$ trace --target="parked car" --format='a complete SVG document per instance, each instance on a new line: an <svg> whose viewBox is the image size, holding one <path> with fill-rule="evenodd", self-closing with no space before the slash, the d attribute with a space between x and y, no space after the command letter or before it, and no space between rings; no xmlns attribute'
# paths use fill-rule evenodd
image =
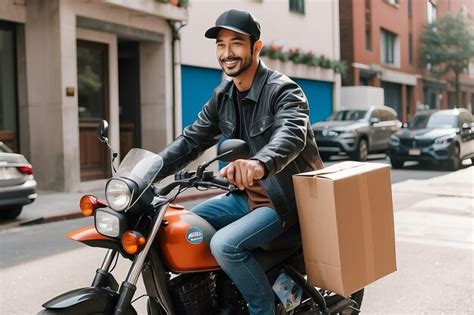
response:
<svg viewBox="0 0 474 315"><path fill-rule="evenodd" d="M37 195L36 190L37 184L34 178L33 173L32 166L23 155L15 153L8 147L4 143L0 141L0 219L14 219L20 214L24 205L32 203L36 199Z"/></svg>
<svg viewBox="0 0 474 315"><path fill-rule="evenodd" d="M329 159L329 156L347 154L352 160L365 161L369 153L384 152L388 150L389 137L401 128L402 124L397 118L396 112L388 106L373 106L369 109L350 109L337 111L325 121L316 123L312 127L314 131L319 151L323 159Z"/></svg>
<svg viewBox="0 0 474 315"><path fill-rule="evenodd" d="M473 118L470 112L464 109L454 109L450 110L434 110L417 112L406 128L391 136L389 154L391 163L393 168L402 168L405 161L428 161L445 164L451 170L457 170L460 166L463 159L470 158L474 163L474 131Z"/></svg>

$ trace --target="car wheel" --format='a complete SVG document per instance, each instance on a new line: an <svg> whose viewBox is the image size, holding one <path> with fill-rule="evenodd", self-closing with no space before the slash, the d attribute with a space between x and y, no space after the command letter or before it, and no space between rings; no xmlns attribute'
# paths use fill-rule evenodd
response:
<svg viewBox="0 0 474 315"><path fill-rule="evenodd" d="M451 158L448 162L448 170L453 171L455 171L459 169L461 164L460 151L460 149L458 145L456 143L453 148Z"/></svg>
<svg viewBox="0 0 474 315"><path fill-rule="evenodd" d="M393 169L401 169L403 166L404 165L404 161L403 160L399 160L393 159L391 157L390 161Z"/></svg>
<svg viewBox="0 0 474 315"><path fill-rule="evenodd" d="M361 138L358 143L357 148L354 153L350 156L352 160L361 161L365 161L367 160L368 152L368 143L366 139L362 138Z"/></svg>
<svg viewBox="0 0 474 315"><path fill-rule="evenodd" d="M329 160L331 155L326 153L321 153L320 151L320 156L323 161L327 161Z"/></svg>
<svg viewBox="0 0 474 315"><path fill-rule="evenodd" d="M14 205L16 206L12 206L4 207L0 208L0 219L13 219L17 218L20 214L22 210L23 206L21 205Z"/></svg>

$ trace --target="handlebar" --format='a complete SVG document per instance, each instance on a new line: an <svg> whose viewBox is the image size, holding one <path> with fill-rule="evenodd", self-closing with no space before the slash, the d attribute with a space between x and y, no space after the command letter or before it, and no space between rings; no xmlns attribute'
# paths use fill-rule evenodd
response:
<svg viewBox="0 0 474 315"><path fill-rule="evenodd" d="M163 196L169 194L173 189L177 187L184 188L192 187L213 188L211 187L218 188L228 191L233 191L237 189L234 185L230 184L224 177L214 176L213 172L209 172L201 179L199 179L195 176L188 178L176 180L172 182L165 186L161 187L155 186L153 189L154 194L158 196Z"/></svg>

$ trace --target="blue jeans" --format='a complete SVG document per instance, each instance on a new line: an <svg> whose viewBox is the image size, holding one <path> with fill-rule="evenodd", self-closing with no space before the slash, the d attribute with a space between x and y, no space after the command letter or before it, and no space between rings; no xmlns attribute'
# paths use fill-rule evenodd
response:
<svg viewBox="0 0 474 315"><path fill-rule="evenodd" d="M248 304L249 313L263 315L268 314L275 315L274 294L264 271L252 255L250 251L271 241L282 232L279 216L274 209L267 207L260 207L250 212L246 196L242 194L231 194L229 195L220 195L210 199L194 207L191 211L205 219L217 230L210 243L211 251L220 266L231 279L237 287Z"/></svg>

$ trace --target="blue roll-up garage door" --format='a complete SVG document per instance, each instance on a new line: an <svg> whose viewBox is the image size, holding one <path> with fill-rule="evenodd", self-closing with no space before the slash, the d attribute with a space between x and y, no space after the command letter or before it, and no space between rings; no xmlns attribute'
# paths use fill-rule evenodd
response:
<svg viewBox="0 0 474 315"><path fill-rule="evenodd" d="M184 127L192 123L196 118L203 105L211 96L214 89L222 80L222 70L191 66L182 66L182 123ZM333 94L333 83L295 78L291 78L301 86L309 102L310 108L310 119L311 123L323 120L332 114Z"/></svg>
<svg viewBox="0 0 474 315"><path fill-rule="evenodd" d="M183 128L195 121L200 110L205 103L212 95L213 90L222 81L222 71L214 69L190 66L182 66L181 70L182 82L182 124Z"/></svg>
<svg viewBox="0 0 474 315"><path fill-rule="evenodd" d="M295 78L291 78L297 83L298 83L303 90L308 100L310 108L310 119L311 123L323 120L332 114L333 94L333 83L303 79Z"/></svg>

